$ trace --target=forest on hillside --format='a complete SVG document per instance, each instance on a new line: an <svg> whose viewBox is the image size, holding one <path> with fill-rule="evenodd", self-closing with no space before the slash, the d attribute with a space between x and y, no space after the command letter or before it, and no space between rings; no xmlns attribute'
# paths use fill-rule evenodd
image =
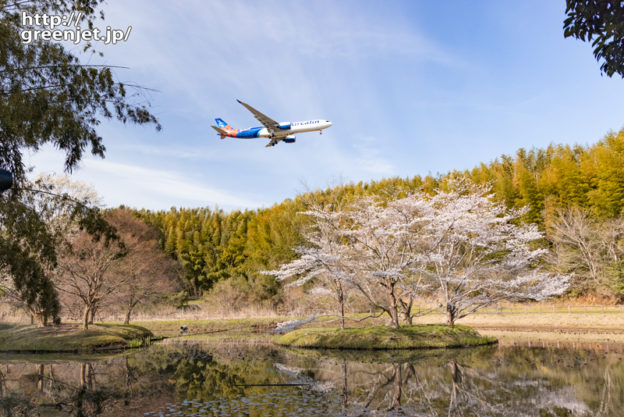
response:
<svg viewBox="0 0 624 417"><path fill-rule="evenodd" d="M276 305L282 301L283 285L272 276L261 273L297 258L296 248L304 244L302 231L310 220L300 213L313 204L329 207L342 205L359 197L370 196L379 201L389 201L420 191L430 194L446 189L450 180L466 177L476 184L490 185L493 199L510 208L527 208L520 221L527 224L536 224L546 237L539 243L551 253L543 262L545 268L554 272L571 274L573 280L568 292L569 296L590 295L605 296L620 300L624 295L624 135L623 130L607 134L602 140L590 146L551 145L544 149L518 150L515 155L504 155L487 164L483 163L469 171L452 171L444 175L406 178L392 178L366 183L347 184L303 194L264 209L226 212L220 209L200 208L159 211L139 210L136 214L161 232L161 248L179 263L190 297L199 297L212 291L230 295L233 303L254 302Z"/></svg>

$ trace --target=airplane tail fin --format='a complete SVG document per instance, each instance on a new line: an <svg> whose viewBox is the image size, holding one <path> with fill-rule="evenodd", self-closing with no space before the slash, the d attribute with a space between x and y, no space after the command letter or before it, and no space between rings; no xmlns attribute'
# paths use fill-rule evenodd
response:
<svg viewBox="0 0 624 417"><path fill-rule="evenodd" d="M218 128L219 133L221 134L223 140L223 136L231 136L235 137L238 132L238 130L233 128L221 118L216 118L215 120L217 125L217 127L212 127L216 129Z"/></svg>

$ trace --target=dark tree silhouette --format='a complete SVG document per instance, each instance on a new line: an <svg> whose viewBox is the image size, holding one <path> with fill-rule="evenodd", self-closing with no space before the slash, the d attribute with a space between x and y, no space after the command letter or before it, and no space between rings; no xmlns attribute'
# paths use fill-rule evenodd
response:
<svg viewBox="0 0 624 417"><path fill-rule="evenodd" d="M592 42L594 56L601 64L601 71L610 77L617 73L624 78L624 1L618 0L566 0L566 18L564 22L564 36Z"/></svg>

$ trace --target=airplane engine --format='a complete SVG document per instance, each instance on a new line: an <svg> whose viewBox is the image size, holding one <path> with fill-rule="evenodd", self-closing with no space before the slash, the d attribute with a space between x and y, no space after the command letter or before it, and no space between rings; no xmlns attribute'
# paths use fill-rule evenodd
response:
<svg viewBox="0 0 624 417"><path fill-rule="evenodd" d="M295 143L296 139L296 137L291 135L289 136L287 136L282 140L286 143Z"/></svg>
<svg viewBox="0 0 624 417"><path fill-rule="evenodd" d="M281 124L280 122L279 128L283 130L287 130L291 128L291 123L289 122L282 122Z"/></svg>

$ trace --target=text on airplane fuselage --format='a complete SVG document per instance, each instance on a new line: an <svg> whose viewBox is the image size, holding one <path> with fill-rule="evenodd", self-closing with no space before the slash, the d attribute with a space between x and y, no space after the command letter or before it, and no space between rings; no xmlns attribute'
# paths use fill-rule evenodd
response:
<svg viewBox="0 0 624 417"><path fill-rule="evenodd" d="M295 122L291 124L292 126L307 125L313 124L317 124L320 122L317 120L315 121L311 121L299 122Z"/></svg>

